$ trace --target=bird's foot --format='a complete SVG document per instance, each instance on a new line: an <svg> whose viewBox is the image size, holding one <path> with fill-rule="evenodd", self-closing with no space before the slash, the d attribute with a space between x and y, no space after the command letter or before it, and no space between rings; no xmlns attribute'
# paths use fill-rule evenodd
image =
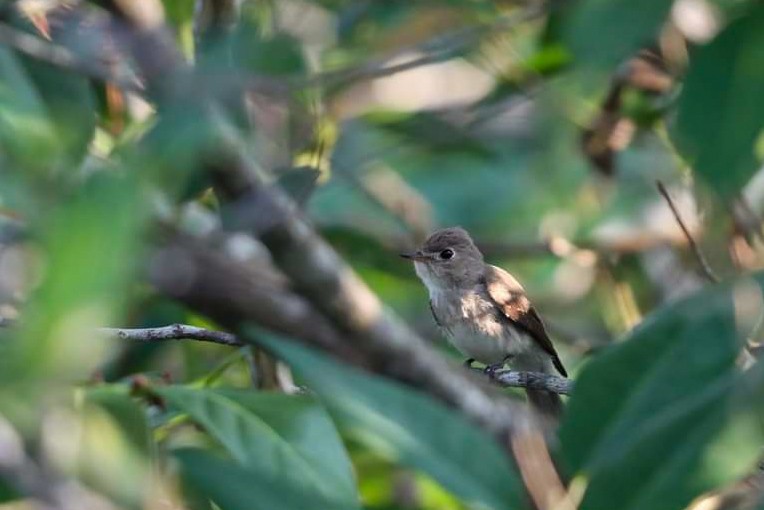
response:
<svg viewBox="0 0 764 510"><path fill-rule="evenodd" d="M488 375L489 378L494 379L497 371L503 368L505 363L504 362L500 362L500 363L491 364L486 366L483 371L484 371L484 374Z"/></svg>
<svg viewBox="0 0 764 510"><path fill-rule="evenodd" d="M468 368L472 368L472 363L476 362L474 358L467 358L463 363L464 367Z"/></svg>

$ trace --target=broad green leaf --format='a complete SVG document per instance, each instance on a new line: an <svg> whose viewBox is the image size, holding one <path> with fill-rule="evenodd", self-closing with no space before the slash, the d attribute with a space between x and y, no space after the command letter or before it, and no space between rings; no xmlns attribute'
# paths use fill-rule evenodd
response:
<svg viewBox="0 0 764 510"><path fill-rule="evenodd" d="M761 164L755 156L755 146L764 126L764 68L761 64L764 59L764 5L759 4L754 10L729 26L709 44L698 48L691 53L689 71L679 100L677 121L673 133L675 141L699 176L725 197L733 196L745 185Z"/></svg>
<svg viewBox="0 0 764 510"><path fill-rule="evenodd" d="M627 0L580 0L567 7L560 21L562 40L571 51L577 63L586 67L612 67L631 55L640 48L655 42L672 5L670 0L647 0L637 3Z"/></svg>
<svg viewBox="0 0 764 510"><path fill-rule="evenodd" d="M521 508L520 486L515 473L500 445L463 417L424 395L403 385L366 374L333 361L292 342L254 333L249 337L256 343L261 344L288 363L321 398L343 433L392 460L420 469L469 504L496 509Z"/></svg>
<svg viewBox="0 0 764 510"><path fill-rule="evenodd" d="M323 510L339 508L346 508L316 497L315 493L297 488L282 476L268 476L268 473L254 472L234 462L214 456L201 449L184 448L173 451L179 462L181 473L187 483L192 484L197 491L208 496L222 510ZM277 475L272 469L271 475Z"/></svg>
<svg viewBox="0 0 764 510"><path fill-rule="evenodd" d="M158 393L173 407L187 414L223 445L237 462L255 476L281 480L281 484L334 508L357 509L358 499L349 461L333 425L321 407L307 397L230 390L202 389L175 386L157 389Z"/></svg>
<svg viewBox="0 0 764 510"><path fill-rule="evenodd" d="M741 347L731 287L716 287L667 308L646 319L629 337L589 363L579 377L560 432L563 453L572 475L581 477L587 485L581 510L607 508L617 501L620 509L680 509L701 492L717 487L742 475L755 463L764 434L756 418L744 376L736 370L735 361ZM761 291L747 283L748 296Z"/></svg>

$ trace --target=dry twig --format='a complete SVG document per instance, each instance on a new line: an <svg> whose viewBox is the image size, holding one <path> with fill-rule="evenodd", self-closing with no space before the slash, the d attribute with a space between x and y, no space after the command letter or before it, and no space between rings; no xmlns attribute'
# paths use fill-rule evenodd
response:
<svg viewBox="0 0 764 510"><path fill-rule="evenodd" d="M656 183L658 190L665 199L688 242L690 248L695 257L704 276L713 283L718 283L720 279L711 268L689 229L684 222L679 211L665 186L659 179Z"/></svg>

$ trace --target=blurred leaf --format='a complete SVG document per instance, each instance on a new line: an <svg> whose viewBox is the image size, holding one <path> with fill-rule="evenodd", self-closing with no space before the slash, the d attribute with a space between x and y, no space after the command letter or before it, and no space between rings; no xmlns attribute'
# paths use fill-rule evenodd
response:
<svg viewBox="0 0 764 510"><path fill-rule="evenodd" d="M12 488L2 479L0 479L0 504L2 504L14 501L20 498L19 494Z"/></svg>
<svg viewBox="0 0 764 510"><path fill-rule="evenodd" d="M588 482L581 510L611 507L613 500L623 509L651 508L680 509L700 493L735 479L751 468L759 454L759 446L764 436L753 412L751 397L734 362L742 346L736 330L735 310L730 287L715 287L677 304L671 305L646 319L630 336L589 363L577 381L560 434L564 457L572 471ZM752 298L760 289L748 283L740 288Z"/></svg>
<svg viewBox="0 0 764 510"><path fill-rule="evenodd" d="M760 65L764 58L764 7L760 4L750 14L734 22L711 42L694 50L691 56L689 69L679 101L674 137L678 146L687 157L697 173L713 188L726 197L736 194L748 181L759 166L754 154L754 145L764 126L764 66Z"/></svg>
<svg viewBox="0 0 764 510"><path fill-rule="evenodd" d="M111 385L84 390L84 406L81 406L81 435L75 444L79 445L77 462L79 475L86 483L124 508L142 509L150 496L154 477L151 463L152 439L143 407L130 396L127 385Z"/></svg>
<svg viewBox="0 0 764 510"><path fill-rule="evenodd" d="M455 152L466 153L488 158L493 154L489 147L466 130L444 120L431 113L426 112L412 113L387 111L371 113L363 117L363 122L396 136L427 151L438 152ZM347 133L346 129L343 133Z"/></svg>
<svg viewBox="0 0 764 510"><path fill-rule="evenodd" d="M422 470L468 503L498 509L521 508L520 485L508 458L499 444L461 416L421 393L394 382L369 375L340 364L292 342L253 332L250 337L256 344L261 344L288 363L322 399L343 433L391 459Z"/></svg>
<svg viewBox="0 0 764 510"><path fill-rule="evenodd" d="M49 171L47 166L52 163L60 147L45 105L23 67L17 60L13 52L4 47L0 47L0 142L2 149L2 161L9 155L14 163L27 167Z"/></svg>
<svg viewBox="0 0 764 510"><path fill-rule="evenodd" d="M207 495L223 510L322 510L347 507L337 505L322 498L316 498L315 492L301 489L288 482L285 476L268 476L264 473L251 471L231 461L214 456L200 449L184 448L173 452L180 463L182 474L188 483L193 484L198 491ZM277 469L278 465L272 465L271 469Z"/></svg>
<svg viewBox="0 0 764 510"><path fill-rule="evenodd" d="M96 405L108 413L121 428L126 438L132 446L133 450L144 455L149 455L151 450L151 435L142 406L131 397L129 389L126 385L119 385L115 384L97 387L87 390L85 394L87 403Z"/></svg>
<svg viewBox="0 0 764 510"><path fill-rule="evenodd" d="M278 75L293 75L305 73L306 65L299 42L295 39L283 33L270 37L263 36L260 29L245 18L240 22L232 40L233 59L237 68L259 74Z"/></svg>
<svg viewBox="0 0 764 510"><path fill-rule="evenodd" d="M332 424L320 406L308 398L303 397L229 390L197 389L175 386L156 390L172 407L187 413L211 435L224 445L234 459L255 477L279 482L285 490L302 494L316 502L321 501L325 508L357 508L358 498L348 458Z"/></svg>
<svg viewBox="0 0 764 510"><path fill-rule="evenodd" d="M577 63L585 67L596 67L609 68L628 57L641 47L655 43L673 2L666 0L646 0L636 4L628 0L580 0L566 7L562 14L560 30L562 42L571 50Z"/></svg>
<svg viewBox="0 0 764 510"><path fill-rule="evenodd" d="M314 168L305 166L290 168L279 173L277 183L295 202L301 205L305 203L314 191L317 185L317 180L320 175L320 171Z"/></svg>
<svg viewBox="0 0 764 510"><path fill-rule="evenodd" d="M195 0L162 0L168 20L176 30L180 45L186 56L190 57L193 53L194 49L194 36L193 29L195 4Z"/></svg>
<svg viewBox="0 0 764 510"><path fill-rule="evenodd" d="M26 58L21 60L25 67L29 76L46 108L58 141L73 164L78 164L86 154L96 129L96 101L93 89L87 79L31 59Z"/></svg>
<svg viewBox="0 0 764 510"><path fill-rule="evenodd" d="M26 306L17 342L12 345L12 355L4 357L1 363L8 364L7 369L0 370L0 379L14 385L34 381L42 384L47 378L54 380L86 377L102 359L110 344L94 333L94 328L111 323L118 317L126 300L125 288L131 283L130 278L137 261L137 245L139 228L145 218L134 177L105 174L96 175L81 187L68 203L51 210L41 234L41 244L46 254L43 280Z"/></svg>

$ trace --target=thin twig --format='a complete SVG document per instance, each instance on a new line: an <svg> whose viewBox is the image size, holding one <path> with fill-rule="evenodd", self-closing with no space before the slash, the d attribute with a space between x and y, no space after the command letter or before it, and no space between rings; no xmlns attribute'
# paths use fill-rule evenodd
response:
<svg viewBox="0 0 764 510"><path fill-rule="evenodd" d="M169 326L150 328L137 328L133 329L117 328L99 328L98 331L107 335L114 336L126 340L145 342L159 342L164 341L189 339L231 346L240 346L244 345L236 336L230 333L181 324L174 324Z"/></svg>
<svg viewBox="0 0 764 510"><path fill-rule="evenodd" d="M658 190L665 199L673 214L678 224L682 230L688 242L690 248L697 260L700 268L704 276L710 281L714 283L720 282L720 279L711 268L690 231L684 222L674 202L663 182L657 179L656 184Z"/></svg>

